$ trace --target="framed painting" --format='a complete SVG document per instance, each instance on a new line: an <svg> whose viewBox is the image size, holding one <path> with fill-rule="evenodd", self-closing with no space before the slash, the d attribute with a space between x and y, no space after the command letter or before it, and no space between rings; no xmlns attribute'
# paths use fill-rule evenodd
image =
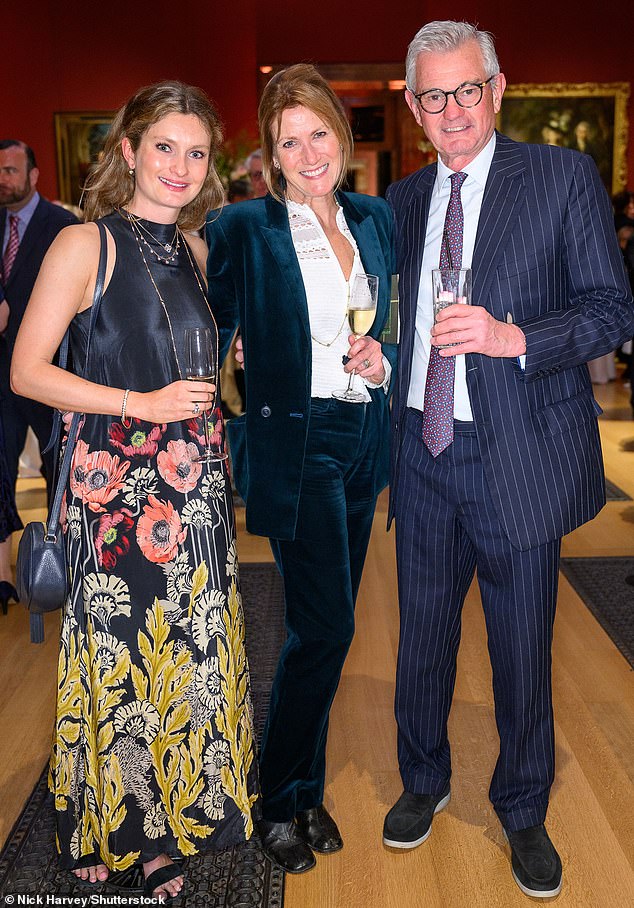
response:
<svg viewBox="0 0 634 908"><path fill-rule="evenodd" d="M497 124L501 132L519 141L566 146L585 152L595 160L603 181L610 195L625 189L627 180L627 162L626 157L628 137L627 106L631 85L624 83L579 83L519 84L507 86Z"/></svg>
<svg viewBox="0 0 634 908"><path fill-rule="evenodd" d="M114 116L114 112L62 112L54 115L57 156L57 166L60 200L73 205L80 205L83 186L92 166L97 161Z"/></svg>

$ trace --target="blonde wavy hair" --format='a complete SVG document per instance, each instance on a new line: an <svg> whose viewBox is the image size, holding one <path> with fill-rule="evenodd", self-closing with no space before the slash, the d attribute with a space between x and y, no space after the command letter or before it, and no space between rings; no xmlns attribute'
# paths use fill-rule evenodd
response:
<svg viewBox="0 0 634 908"><path fill-rule="evenodd" d="M123 139L127 137L135 153L146 131L166 116L175 113L193 115L198 118L208 134L210 142L210 151L207 177L198 195L179 214L178 223L182 230L197 230L203 225L208 211L220 207L224 198L224 191L214 165L214 161L223 139L221 122L211 102L202 89L174 80L167 80L141 88L131 97L117 113L109 130L100 159L89 175L83 188L85 221L95 220L130 202L134 193L135 181L123 156L121 145Z"/></svg>
<svg viewBox="0 0 634 908"><path fill-rule="evenodd" d="M306 107L322 119L333 131L341 146L341 168L334 191L340 187L346 177L353 150L353 137L344 109L337 95L321 74L310 64L296 64L276 73L264 88L258 111L258 117L261 141L263 175L269 191L279 201L284 201L285 181L281 173L273 167L274 151L280 131L282 114L285 110L301 106Z"/></svg>

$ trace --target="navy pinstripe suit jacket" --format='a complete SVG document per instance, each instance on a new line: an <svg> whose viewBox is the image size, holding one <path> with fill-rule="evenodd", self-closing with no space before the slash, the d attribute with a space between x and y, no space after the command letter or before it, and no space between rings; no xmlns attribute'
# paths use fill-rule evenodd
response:
<svg viewBox="0 0 634 908"><path fill-rule="evenodd" d="M527 351L525 372L515 360L467 353L467 383L484 470L500 521L512 544L523 550L556 539L595 516L606 501L597 416L601 411L593 396L586 361L611 351L634 333L634 306L615 233L610 202L593 161L587 155L557 147L519 143L497 133L496 147L484 194L473 258L473 305L485 307L497 320L505 321L509 312L526 335ZM400 343L398 373L393 402L392 475L389 520L393 518L402 425L410 378L418 291L428 212L436 171L435 163L390 186L387 196L395 214L400 303Z"/></svg>

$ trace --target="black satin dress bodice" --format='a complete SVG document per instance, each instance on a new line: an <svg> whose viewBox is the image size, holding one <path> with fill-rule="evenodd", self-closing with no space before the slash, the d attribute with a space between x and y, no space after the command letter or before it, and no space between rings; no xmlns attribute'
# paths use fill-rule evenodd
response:
<svg viewBox="0 0 634 908"><path fill-rule="evenodd" d="M191 327L208 326L216 336L216 328L206 300L202 276L194 271L196 267L193 254L182 238L177 257L171 265L161 262L144 244L137 241L132 226L124 215L115 212L102 220L116 243L116 262L111 279L103 295L90 356L88 379L101 384L143 392L155 390L186 376L184 331ZM71 352L77 372L84 361L91 311L87 309L77 315L71 325ZM150 233L163 245L174 238L175 226L140 220L142 234L149 245L162 257L167 257L163 247L151 240ZM156 286L156 290L148 273L148 267Z"/></svg>

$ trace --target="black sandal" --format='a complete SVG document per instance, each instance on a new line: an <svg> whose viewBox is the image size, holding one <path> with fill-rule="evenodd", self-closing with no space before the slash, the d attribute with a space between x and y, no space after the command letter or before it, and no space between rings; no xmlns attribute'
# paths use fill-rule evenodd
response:
<svg viewBox="0 0 634 908"><path fill-rule="evenodd" d="M155 870L145 879L144 890L144 896L153 897L155 890L162 886L166 883L180 876L185 876L181 866L174 861ZM164 892L164 898L159 898L161 904L168 904L174 899L181 895L182 891L176 896L171 896Z"/></svg>
<svg viewBox="0 0 634 908"><path fill-rule="evenodd" d="M89 855L85 855L81 857L75 862L75 866L70 869L70 872L81 882L90 883L90 880L84 880L75 874L75 871L101 865L105 866L109 876L104 880L97 879L92 885L96 885L106 883L110 875L110 870L101 859L94 853Z"/></svg>

